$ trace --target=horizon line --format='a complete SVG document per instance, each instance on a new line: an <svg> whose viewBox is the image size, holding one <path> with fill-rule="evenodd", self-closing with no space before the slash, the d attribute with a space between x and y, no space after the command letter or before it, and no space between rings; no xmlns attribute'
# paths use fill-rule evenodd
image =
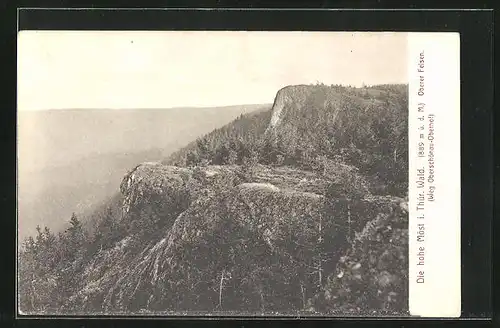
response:
<svg viewBox="0 0 500 328"><path fill-rule="evenodd" d="M158 110L181 109L195 109L222 108L242 106L264 106L271 105L274 103L274 99L272 102L262 103L231 104L225 105L195 106L188 106L190 105L183 106L161 107L112 107L76 107L66 108L67 107L52 108L20 109L16 106L16 112L26 112L49 111L59 111L82 110L148 110ZM339 86L345 88L353 88L357 89L370 88L375 88L380 86L397 85L404 85L408 86L409 82L391 82L370 84L363 82L357 85L335 83L331 84L327 84L318 80L316 83L288 84L278 90L280 90L290 86L304 85L309 86L316 86L320 85L327 86Z"/></svg>
<svg viewBox="0 0 500 328"><path fill-rule="evenodd" d="M49 111L59 111L82 110L117 110L115 111L124 110L158 110L181 109L204 109L223 108L232 107L255 106L263 106L272 105L272 102L268 103L254 103L242 104L224 105L202 106L185 106L163 107L127 107L123 108L117 107L113 108L109 107L75 107L67 108L63 107L57 108L50 108L28 109L21 109L17 108L16 111L21 112L26 112Z"/></svg>

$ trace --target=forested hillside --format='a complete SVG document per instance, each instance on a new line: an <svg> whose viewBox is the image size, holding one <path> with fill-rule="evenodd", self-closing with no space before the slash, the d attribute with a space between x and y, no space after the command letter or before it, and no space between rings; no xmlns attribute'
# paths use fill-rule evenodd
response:
<svg viewBox="0 0 500 328"><path fill-rule="evenodd" d="M305 93L298 102L292 99L281 114L287 118L270 125L273 110L243 115L228 125L216 130L176 153L163 163L184 166L211 164L218 165L256 163L291 166L309 169L322 169L326 161L342 162L357 167L374 182L373 187L383 188L383 192L398 195L405 195L407 183L407 90L405 85L384 85L360 88L337 86L314 85L316 86L294 86L282 89L281 94L290 93L295 95ZM282 101L278 92L277 101Z"/></svg>
<svg viewBox="0 0 500 328"><path fill-rule="evenodd" d="M278 91L272 108L242 115L229 124L215 130L175 153L161 163L139 163L123 178L118 195L92 214L89 227L84 227L77 216L72 216L67 230L57 235L40 227L37 236L26 240L19 256L19 306L24 313L111 314L151 313L156 314L287 315L407 315L407 252L408 248L407 193L407 85L386 85L358 88L335 85L299 85L286 87Z"/></svg>

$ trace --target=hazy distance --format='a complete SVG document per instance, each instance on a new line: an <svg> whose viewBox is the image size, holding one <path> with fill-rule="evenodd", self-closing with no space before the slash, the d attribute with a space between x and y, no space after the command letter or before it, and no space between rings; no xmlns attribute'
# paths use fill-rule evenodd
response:
<svg viewBox="0 0 500 328"><path fill-rule="evenodd" d="M145 161L160 161L176 150L186 145L200 136L228 123L242 113L261 109L262 105L239 106L208 108L142 109L134 110L59 110L19 111L18 116L18 214L19 234L21 238L34 233L37 224L57 230L68 220L72 212L79 214L87 212L118 192L121 180L126 173L136 165Z"/></svg>

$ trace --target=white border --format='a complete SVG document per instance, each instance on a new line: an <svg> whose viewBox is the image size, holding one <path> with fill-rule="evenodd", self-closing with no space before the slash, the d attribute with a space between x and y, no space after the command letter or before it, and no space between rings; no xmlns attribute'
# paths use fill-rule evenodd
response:
<svg viewBox="0 0 500 328"><path fill-rule="evenodd" d="M461 288L460 197L460 39L458 33L408 33L409 112L409 306L411 315L426 317L459 317L461 312ZM434 187L434 201L430 196L430 187Z"/></svg>

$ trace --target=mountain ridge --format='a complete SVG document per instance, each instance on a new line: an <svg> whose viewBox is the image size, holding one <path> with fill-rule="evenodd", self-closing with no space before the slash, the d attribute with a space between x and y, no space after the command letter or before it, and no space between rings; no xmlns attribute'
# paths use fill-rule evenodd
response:
<svg viewBox="0 0 500 328"><path fill-rule="evenodd" d="M399 138L407 132L407 92L405 86L391 86L359 88L316 85L310 86L286 87L278 91L273 108L256 113L246 114L200 138L162 162L149 162L136 165L121 179L121 213L106 215L96 222L95 236L87 237L86 246L77 247L71 261L63 262L64 255L39 280L37 287L48 294L33 295L25 281L20 284L25 296L22 303L27 312L102 313L148 313L152 314L183 313L220 314L243 312L258 315L292 314L403 315L407 315L407 178L405 153L407 144ZM53 296L54 284L64 291L57 297ZM82 240L68 234L69 241ZM59 275L69 269L71 276ZM79 227L74 219L72 227Z"/></svg>
<svg viewBox="0 0 500 328"><path fill-rule="evenodd" d="M21 110L22 113L33 113L37 112L40 113L49 111L54 112L58 111L62 112L79 111L97 111L101 112L106 111L122 111L161 110L175 110L198 109L210 109L217 108L221 109L228 108L254 107L266 106L270 106L273 104L266 104L250 103L248 104L234 104L230 105L210 106L186 106L164 107L152 107L130 108L94 108L90 107L72 108L52 108L29 110Z"/></svg>

